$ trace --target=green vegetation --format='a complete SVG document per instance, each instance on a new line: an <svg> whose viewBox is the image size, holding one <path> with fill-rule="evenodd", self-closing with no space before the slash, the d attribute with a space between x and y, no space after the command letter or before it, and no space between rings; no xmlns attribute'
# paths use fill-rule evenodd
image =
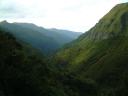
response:
<svg viewBox="0 0 128 96"><path fill-rule="evenodd" d="M37 52L32 53L30 53L34 51L27 52L27 50L35 50L29 46L26 47L26 44L23 43L21 44L10 34L1 29L0 30L0 95L3 96L82 96L86 90L87 93L85 94L92 94L96 93L96 86L91 83L92 82L80 81L79 79L75 79L75 78L64 74L57 71L57 70L49 68L49 62Z"/></svg>
<svg viewBox="0 0 128 96"><path fill-rule="evenodd" d="M128 72L126 71L128 68L127 64L128 64L127 60L128 58L128 3L123 3L125 4L120 4L115 7L106 15L92 28L89 31L82 35L76 40L70 44L69 44L57 52L57 53L54 58L57 61L56 66L63 72L67 72L64 74L69 74L74 76L84 81L88 78L91 80L95 81L97 86L98 86L98 96L124 96L128 95L127 89L128 87L127 83L128 79Z"/></svg>
<svg viewBox="0 0 128 96"><path fill-rule="evenodd" d="M38 38L39 34L37 35L34 30L38 30L32 25L23 26L25 24L9 24L12 29L9 29L5 26L0 29L0 95L3 96L127 96L128 94L128 60L128 3L123 3L125 4L120 4L116 6L95 25L94 27L74 41L66 45L57 52L52 58L48 59L40 54L39 55L40 51L35 50L33 46L31 46L31 42L24 42L23 36L21 39L12 37L11 33L15 36L20 36L18 32L22 31L22 32L28 36ZM40 41L31 38L34 42L38 43ZM58 32L56 29L49 29L53 31ZM25 33L27 30L30 32ZM27 27L28 29L23 29ZM32 32L34 34L29 34Z"/></svg>
<svg viewBox="0 0 128 96"><path fill-rule="evenodd" d="M36 56L37 55L30 56L25 53L24 54L23 46L19 44L13 36L7 33L2 33L4 32L0 30L0 92L1 96L33 96L41 94L45 94L48 90L46 89L48 84L47 78L49 73L47 72L49 72L47 68L46 64L43 59Z"/></svg>

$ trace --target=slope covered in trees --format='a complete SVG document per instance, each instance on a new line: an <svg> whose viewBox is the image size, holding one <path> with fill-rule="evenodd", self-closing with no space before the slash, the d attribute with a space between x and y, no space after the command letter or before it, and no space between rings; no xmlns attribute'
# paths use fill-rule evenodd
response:
<svg viewBox="0 0 128 96"><path fill-rule="evenodd" d="M46 63L44 59L39 57L35 55L30 55L25 53L24 48L21 44L19 44L13 36L8 33L4 32L2 31L4 30L0 30L0 92L1 96L38 96L48 93L48 83L47 79L49 74Z"/></svg>
<svg viewBox="0 0 128 96"><path fill-rule="evenodd" d="M124 96L128 95L127 89L128 87L128 70L127 72L128 66L128 60L127 62L128 56L128 3L122 3L124 4L119 4L116 6L107 14L92 28L87 32L79 37L78 39L71 43L66 46L57 53L54 59L56 59L57 63L57 65L60 69L64 71L65 70L67 74L72 74L76 76L77 78L81 78L81 80L85 80L88 78L95 81L97 85L98 83L99 89L98 96Z"/></svg>

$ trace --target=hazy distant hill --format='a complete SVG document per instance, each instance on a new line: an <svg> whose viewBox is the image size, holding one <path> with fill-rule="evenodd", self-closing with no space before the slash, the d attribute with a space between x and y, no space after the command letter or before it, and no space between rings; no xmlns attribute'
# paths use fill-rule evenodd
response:
<svg viewBox="0 0 128 96"><path fill-rule="evenodd" d="M63 36L66 36L68 38L77 39L79 35L83 34L80 32L76 32L65 30L58 29L52 28L53 29L48 29L55 32Z"/></svg>
<svg viewBox="0 0 128 96"><path fill-rule="evenodd" d="M60 34L62 31L60 33L40 27L30 23L9 23L6 21L4 21L0 23L0 27L4 29L4 30L8 30L8 32L12 33L16 38L22 41L29 43L34 47L47 54L55 52L56 50L65 44L68 43L73 40L80 35L80 34L73 32L71 32L67 33L65 34L67 35L64 35L65 33L62 34ZM68 36L67 34L73 34L71 35L73 36ZM73 35L76 34L75 36Z"/></svg>

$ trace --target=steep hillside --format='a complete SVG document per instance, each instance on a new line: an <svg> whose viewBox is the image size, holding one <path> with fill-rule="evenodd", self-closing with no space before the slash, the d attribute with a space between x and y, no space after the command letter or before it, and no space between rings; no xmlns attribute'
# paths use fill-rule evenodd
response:
<svg viewBox="0 0 128 96"><path fill-rule="evenodd" d="M39 27L33 24L25 23L9 23L5 21L4 21L0 23L0 27L5 30L6 30L11 33L18 39L21 41L25 42L29 44L46 54L50 54L54 52L59 48L65 44L75 39L75 36L74 38L68 37L69 36L59 34L56 32L45 29L41 27ZM79 36L78 34L77 36Z"/></svg>
<svg viewBox="0 0 128 96"><path fill-rule="evenodd" d="M95 47L99 47L96 45L100 43L100 42L107 41L107 39L110 43L112 38L113 39L116 40L116 38L123 38L127 37L128 33L128 5L127 3L125 4L120 4L116 6L106 15L92 28L87 32L80 36L78 39L71 43L63 49L58 52L57 55L60 59L64 59L68 61L67 62L75 64L79 63L83 61L87 61L85 59L89 57L88 55L92 55L90 54L96 51L94 50L95 48L98 52L99 49ZM108 45L100 47L101 50L101 48L112 47L111 46L106 46ZM112 15L111 17L108 16ZM122 10L122 11L119 10L123 9ZM115 14L117 15L113 15L114 14ZM64 55L61 55L62 54Z"/></svg>
<svg viewBox="0 0 128 96"><path fill-rule="evenodd" d="M99 88L98 96L124 96L128 95L127 89L128 87L128 70L127 72L128 66L128 60L127 62L128 56L128 3L122 3L124 4L119 4L116 6L107 14L92 28L89 31L82 35L76 40L64 48L59 51L56 55L54 59L55 60L56 58L57 65L61 70L66 71L66 74L73 74L71 75L78 77L76 78L81 78L81 80L85 80L88 78L93 80L98 84Z"/></svg>
<svg viewBox="0 0 128 96"><path fill-rule="evenodd" d="M47 65L44 58L37 57L39 56L37 55L33 55L27 54L24 50L24 46L18 43L14 37L8 33L7 33L0 29L0 95L3 96L38 96L42 94L42 95L47 96L44 94L48 93L48 88L50 89L50 86L48 87L48 82L46 81L49 75ZM44 75L43 76L43 77L40 76ZM47 74L44 73L46 72ZM42 84L42 88L41 86Z"/></svg>

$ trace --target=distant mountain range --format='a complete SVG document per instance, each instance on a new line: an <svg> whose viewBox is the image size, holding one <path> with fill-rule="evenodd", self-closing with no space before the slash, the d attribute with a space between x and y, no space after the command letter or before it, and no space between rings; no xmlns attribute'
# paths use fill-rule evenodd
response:
<svg viewBox="0 0 128 96"><path fill-rule="evenodd" d="M9 23L6 21L4 21L0 23L0 27L5 30L13 34L18 40L28 43L33 46L33 47L38 49L44 53L46 54L50 54L54 52L59 48L63 46L65 44L70 42L75 39L81 34L83 33L78 32L74 32L65 30L51 29L46 29L42 27L36 26L35 24L27 23Z"/></svg>

